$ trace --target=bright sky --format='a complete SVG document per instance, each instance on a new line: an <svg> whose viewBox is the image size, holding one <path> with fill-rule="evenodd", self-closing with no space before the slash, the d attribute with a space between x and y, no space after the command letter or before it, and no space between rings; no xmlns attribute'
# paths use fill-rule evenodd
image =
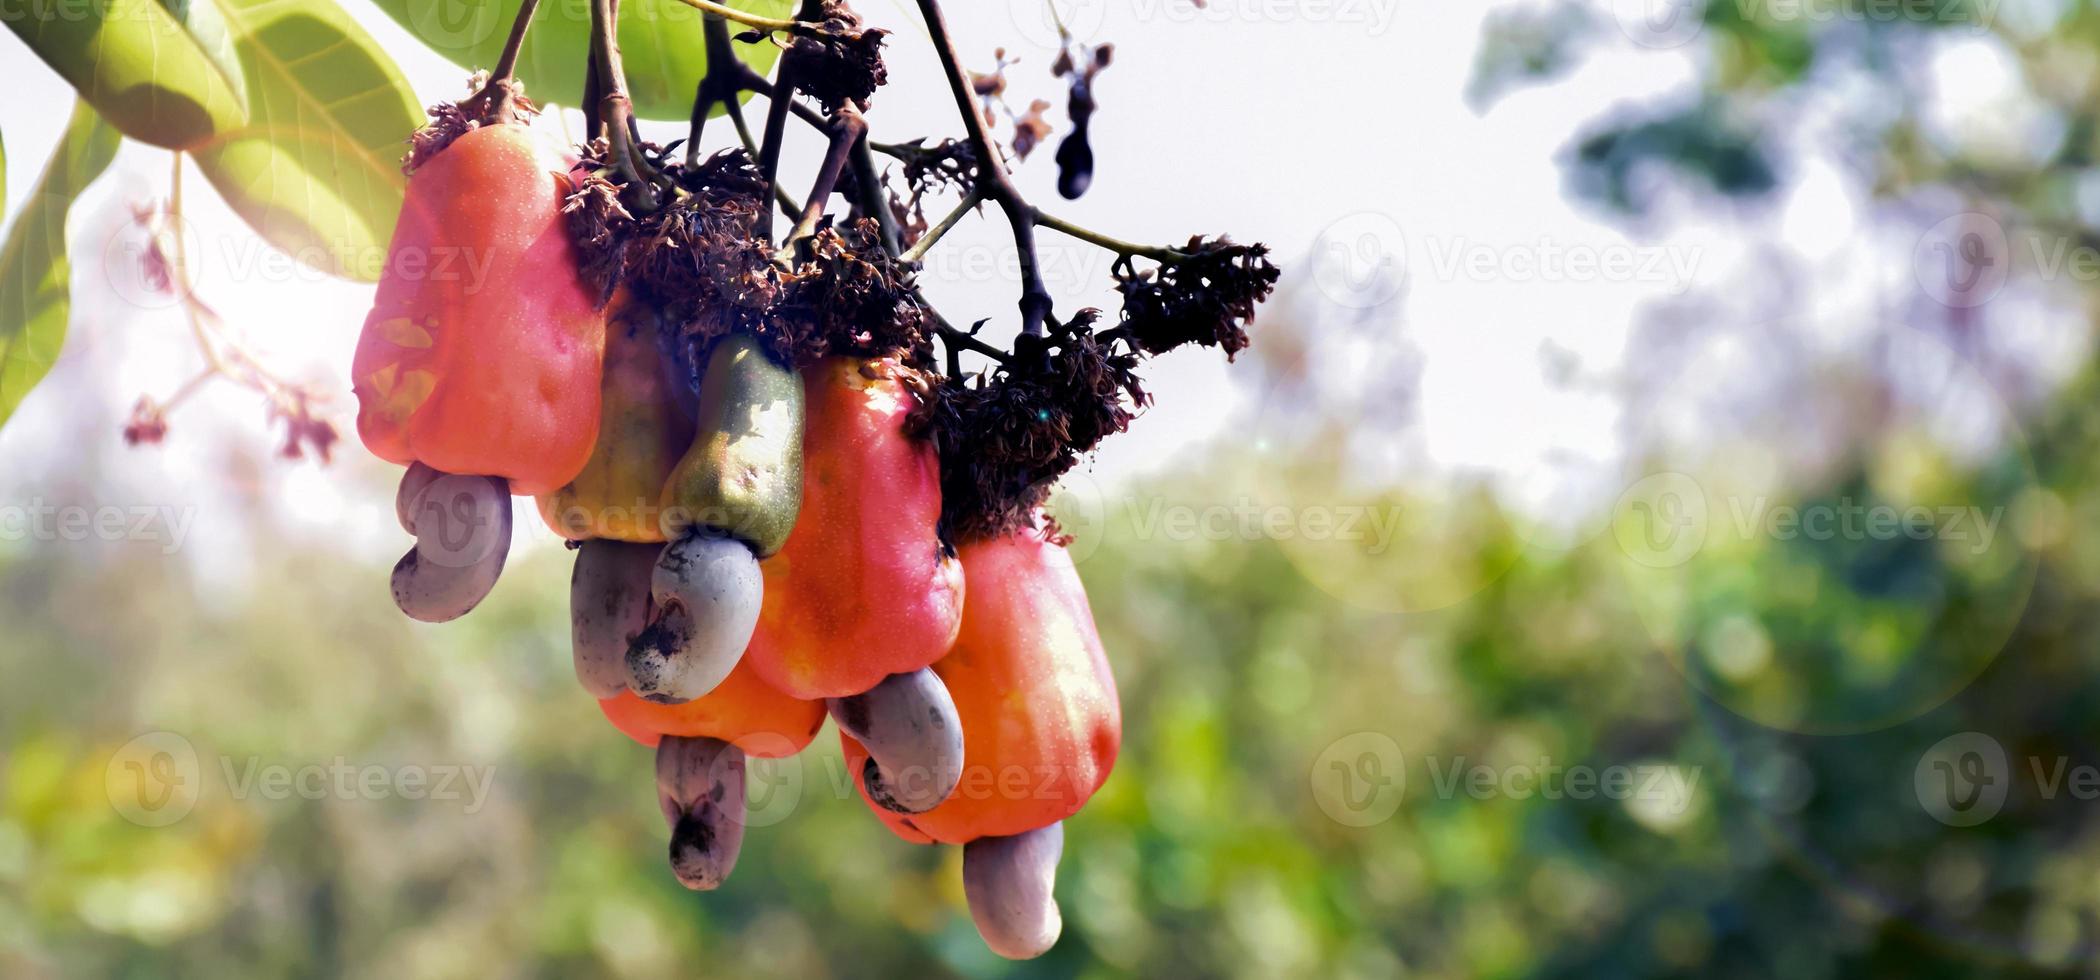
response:
<svg viewBox="0 0 2100 980"><path fill-rule="evenodd" d="M1483 469L1525 480L1557 453L1612 457L1620 424L1617 402L1594 386L1559 391L1543 382L1550 369L1603 378L1617 369L1638 307L1703 281L1709 261L1698 242L1661 250L1564 203L1556 156L1579 126L1616 102L1668 90L1693 77L1688 54L1625 45L1600 52L1571 80L1511 96L1479 116L1462 100L1486 5L1363 0L1298 5L1216 0L1200 12L1185 0L1067 3L1067 21L1118 48L1098 87L1096 182L1081 202L1059 202L1047 152L1020 171L1022 190L1061 215L1128 239L1174 243L1197 231L1270 242L1287 276L1344 306L1363 305L1363 274L1404 251L1405 294L1336 328L1375 350L1407 341L1422 354L1420 427L1403 435L1425 467ZM271 444L254 397L226 386L184 408L164 449L125 451L116 427L138 393L168 394L198 367L182 321L99 260L118 253L129 204L166 194L168 154L130 143L74 214L75 317L61 367L0 434L0 501L57 494L83 451L105 453L109 503L240 504L271 498L284 531L389 558L403 545L388 508L393 475L350 440L333 468L263 462L248 483L226 487L230 457ZM346 369L371 288L283 268L192 172L185 203L203 249L199 291L289 374L328 379L349 405ZM1091 475L1104 485L1168 468L1260 407L1215 352L1186 350L1150 366L1158 406L1105 448ZM879 92L870 119L879 139L950 135L959 129L918 22L901 0L861 0L868 20L893 29L890 85ZM10 34L0 36L0 70L13 90L0 105L10 215L31 187L63 122L70 92ZM945 241L925 272L933 298L958 322L1013 314L1004 228L990 212ZM1008 98L1063 98L1046 69L1054 53L1036 0L949 3L958 44L983 67L998 44L1020 59ZM466 73L435 56L362 0L343 3L392 53L426 103L458 96ZM1060 307L1114 306L1104 255L1045 234L1045 269ZM200 505L196 534L242 543L242 509ZM1637 272L1570 282L1553 262L1633 260ZM789 158L814 156L799 128ZM1813 240L1819 217L1796 231Z"/></svg>

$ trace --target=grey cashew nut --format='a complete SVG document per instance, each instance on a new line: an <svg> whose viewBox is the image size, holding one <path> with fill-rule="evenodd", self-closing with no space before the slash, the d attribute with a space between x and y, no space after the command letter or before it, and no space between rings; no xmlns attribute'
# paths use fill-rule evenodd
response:
<svg viewBox="0 0 2100 980"><path fill-rule="evenodd" d="M895 812L909 814L928 812L947 798L958 784L963 768L963 731L955 704L942 679L929 667L914 672L891 675L866 692L848 697L827 699L827 709L842 731L861 743L871 757L861 775L871 801Z"/></svg>
<svg viewBox="0 0 2100 980"><path fill-rule="evenodd" d="M418 464L405 473L397 501L397 513L406 529L415 535L418 543L396 564L391 577L393 599L404 614L423 622L438 623L454 620L475 608L492 590L503 569L511 542L513 515L507 481L495 477L443 474Z"/></svg>
<svg viewBox="0 0 2100 980"><path fill-rule="evenodd" d="M601 539L584 540L577 551L571 585L572 645L575 672L581 685L596 699L614 697L627 687L626 655L631 642L649 623L651 608L651 580L661 546Z"/></svg>
<svg viewBox="0 0 2100 980"><path fill-rule="evenodd" d="M734 538L699 531L685 535L664 548L652 574L653 621L636 636L626 653L627 683L639 696L660 703L680 703L701 697L713 690L738 664L755 628L761 605L763 584L758 562L749 546Z"/></svg>
<svg viewBox="0 0 2100 980"><path fill-rule="evenodd" d="M716 739L666 736L659 742L656 759L656 777L660 806L670 828L669 862L678 880L692 890L712 890L723 884L734 869L740 850L746 819L745 756L738 747Z"/></svg>
<svg viewBox="0 0 2100 980"><path fill-rule="evenodd" d="M1055 945L1063 923L1053 895L1057 865L1063 848L1062 822L1013 836L980 838L964 845L963 866L964 891L976 927L992 951L1009 959L1032 959Z"/></svg>

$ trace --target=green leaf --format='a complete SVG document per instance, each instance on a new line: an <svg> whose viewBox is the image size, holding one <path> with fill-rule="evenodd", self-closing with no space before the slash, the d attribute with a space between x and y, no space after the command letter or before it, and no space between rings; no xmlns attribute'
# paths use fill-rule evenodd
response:
<svg viewBox="0 0 2100 980"><path fill-rule="evenodd" d="M64 77L105 120L125 136L172 149L193 149L244 123L247 116L238 93L173 16L152 0L21 0L0 4L0 17L38 56Z"/></svg>
<svg viewBox="0 0 2100 980"><path fill-rule="evenodd" d="M76 195L107 168L120 141L118 132L106 124L85 101L77 103L57 151L21 210L0 251L0 424L4 424L22 399L48 371L62 346L68 323L70 274L65 235L67 213Z"/></svg>
<svg viewBox="0 0 2100 980"><path fill-rule="evenodd" d="M700 12L675 0L622 0L619 13L618 39L635 112L641 118L677 120L689 119L693 95L706 66ZM478 0L375 0L378 6L441 55L469 71L492 68L500 55L518 6L517 0L495 3ZM589 3L578 0L542 0L520 54L517 70L529 97L574 106L580 102L589 43ZM736 44L740 58L760 72L768 71L779 54L775 44ZM793 8L792 0L731 0L729 5L769 17L787 17Z"/></svg>
<svg viewBox="0 0 2100 980"><path fill-rule="evenodd" d="M245 105L247 98L244 74L230 29L213 0L159 0L162 4L183 27Z"/></svg>
<svg viewBox="0 0 2100 980"><path fill-rule="evenodd" d="M278 0L215 0L246 79L250 124L195 156L201 172L238 213L270 243L305 264L328 273L364 281L377 281L406 186L399 166L409 136L426 121L419 101L385 51L332 1L290 5ZM190 0L197 8L214 6L214 0Z"/></svg>

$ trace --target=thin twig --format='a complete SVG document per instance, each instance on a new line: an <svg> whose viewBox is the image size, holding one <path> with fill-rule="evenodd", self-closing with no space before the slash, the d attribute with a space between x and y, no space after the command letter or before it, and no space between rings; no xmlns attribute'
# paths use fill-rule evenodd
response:
<svg viewBox="0 0 2100 980"><path fill-rule="evenodd" d="M883 249L893 257L899 255L902 245L896 217L884 195L882 179L875 166L866 132L854 144L850 162L853 168L857 187L861 193L859 208L876 220Z"/></svg>
<svg viewBox="0 0 2100 980"><path fill-rule="evenodd" d="M503 50L492 72L491 81L510 81L514 75L516 63L539 0L522 0Z"/></svg>
<svg viewBox="0 0 2100 980"><path fill-rule="evenodd" d="M852 105L841 105L834 113L834 128L830 144L806 203L783 251L788 252L801 242L814 235L827 203L845 166L853 146L863 138L866 132L866 121Z"/></svg>
<svg viewBox="0 0 2100 980"><path fill-rule="evenodd" d="M1032 208L1036 223L1074 238L1114 251L1120 255L1143 257L1162 262L1168 262L1186 258L1187 254L1171 248L1141 245L1112 237L1050 215L1039 208Z"/></svg>
<svg viewBox="0 0 2100 980"><path fill-rule="evenodd" d="M936 327L936 331L952 354L957 351L965 350L980 354L1003 364L1007 362L1010 356L1007 352L976 338L973 331L963 331L948 324L944 321L939 321Z"/></svg>
<svg viewBox="0 0 2100 980"><path fill-rule="evenodd" d="M784 32L801 36L813 36L821 30L817 25L790 19L770 18L740 10L707 0L679 0L683 3L712 17L735 22L751 28L769 33Z"/></svg>
<svg viewBox="0 0 2100 980"><path fill-rule="evenodd" d="M522 0L499 58L487 82L469 101L477 107L483 122L508 122L513 118L521 86L514 77L517 59L539 0Z"/></svg>
<svg viewBox="0 0 2100 980"><path fill-rule="evenodd" d="M917 0L933 44L947 76L951 92L977 155L977 190L1000 205L1009 222L1020 261L1023 291L1019 301L1023 335L1041 337L1053 303L1041 279L1034 238L1034 211L1021 197L1007 174L1002 157L977 110L974 94L949 34L938 0Z"/></svg>
<svg viewBox="0 0 2100 980"><path fill-rule="evenodd" d="M698 166L705 122L717 103L734 103L737 95L733 80L728 85L729 91L723 91L726 73L722 62L736 60L727 31L727 22L718 16L709 15L703 18L702 30L706 68L697 85L686 145L685 162L688 168Z"/></svg>
<svg viewBox="0 0 2100 980"><path fill-rule="evenodd" d="M625 79L615 32L618 0L593 0L591 34L593 51L598 59L602 127L611 151L612 164L624 179L623 195L631 210L653 211L659 203L653 177L634 145L634 125L631 100L626 92Z"/></svg>
<svg viewBox="0 0 2100 980"><path fill-rule="evenodd" d="M964 215L977 209L986 199L978 190L972 189L957 205L918 239L911 248L899 255L899 260L908 263L922 262L927 251L955 226Z"/></svg>

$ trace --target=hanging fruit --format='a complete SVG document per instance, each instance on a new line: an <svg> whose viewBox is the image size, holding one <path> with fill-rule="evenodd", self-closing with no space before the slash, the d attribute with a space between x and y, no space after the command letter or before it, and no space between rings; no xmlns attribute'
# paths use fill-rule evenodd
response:
<svg viewBox="0 0 2100 980"><path fill-rule="evenodd" d="M511 540L510 494L544 493L569 481L584 464L598 429L605 320L582 281L560 209L571 188L565 161L548 151L522 124L502 123L474 128L421 158L409 185L381 278L352 365L360 437L375 455L410 467L399 493L404 525L418 540L394 570L393 593L399 609L420 621L443 622L467 613L494 587Z"/></svg>
<svg viewBox="0 0 2100 980"><path fill-rule="evenodd" d="M694 437L694 421L677 399L677 382L662 351L660 315L653 306L622 289L609 304L599 427L589 458L578 473L559 489L536 498L542 518L555 533L572 540L604 539L623 542L662 543L667 539L660 499L663 487Z"/></svg>
<svg viewBox="0 0 2100 980"><path fill-rule="evenodd" d="M1121 739L1116 686L1074 562L1042 507L1052 484L1150 402L1137 371L1145 358L1191 344L1236 352L1277 275L1263 248L1198 236L1173 249L1128 244L1056 220L1025 202L1009 175L934 0L918 0L970 139L874 144L862 112L885 77L882 31L866 28L843 0L809 0L789 22L711 6L700 35L710 54L682 161L633 125L609 0L592 0L591 66L582 99L590 139L570 158L542 149L518 122L531 109L508 78L535 4L526 0L493 81L415 136L407 207L354 364L362 437L375 454L406 465L396 511L418 544L395 570L396 602L413 617L437 621L464 614L487 594L506 562L512 493L536 496L541 519L575 549L569 619L576 677L615 728L656 752L656 787L676 879L694 890L718 889L735 870L747 821L749 760L793 757L832 718L857 792L878 819L908 842L962 846L962 892L986 945L1007 958L1037 957L1055 945L1063 923L1053 895L1065 826L1110 777ZM967 212L989 202L1008 218L1019 258L1020 323L1009 350L945 323L914 278L928 250ZM1110 249L1123 311L1111 327L1092 309L1057 318L1034 250L1038 225ZM782 45L761 147L700 154L710 111L756 86L732 55L731 21L743 40ZM1056 74L1071 81L1074 130L1058 154L1061 190L1074 197L1091 177L1092 82L1111 51L1068 40ZM806 196L781 186L782 131L800 114L828 144ZM939 223L926 222L921 199L959 190L964 203ZM897 159L909 201L866 159L876 151ZM468 278L437 275L428 258L457 252ZM792 223L775 235L774 205L784 200ZM1037 112L1028 146L1048 135Z"/></svg>
<svg viewBox="0 0 2100 980"><path fill-rule="evenodd" d="M805 372L809 396L800 521L777 554L763 564L766 596L748 655L759 675L780 689L804 698L842 697L864 693L888 676L916 671L939 660L953 644L961 621L965 580L960 564L937 535L941 509L939 461L930 442L906 435L905 424L919 402L900 380L901 366L893 359L828 358Z"/></svg>
<svg viewBox="0 0 2100 980"><path fill-rule="evenodd" d="M862 795L879 818L907 841L963 845L966 892L979 930L994 950L1011 957L1037 956L1056 940L1059 918L1048 887L1063 843L1060 822L1078 811L1111 774L1122 733L1115 686L1084 590L1068 553L1036 528L1023 528L1005 536L964 545L960 556L970 586L956 647L933 668L953 695L962 726L964 764L958 785L946 801L921 814L901 814L862 784ZM869 746L842 732L850 772L870 764Z"/></svg>
<svg viewBox="0 0 2100 980"><path fill-rule="evenodd" d="M671 703L704 696L726 677L742 658L761 610L762 578L757 561L778 551L795 525L802 500L804 396L800 375L776 362L752 337L733 333L715 344L700 383L693 443L662 486L660 502L668 543L651 580L655 615L629 648L627 662L630 688L647 699Z"/></svg>

